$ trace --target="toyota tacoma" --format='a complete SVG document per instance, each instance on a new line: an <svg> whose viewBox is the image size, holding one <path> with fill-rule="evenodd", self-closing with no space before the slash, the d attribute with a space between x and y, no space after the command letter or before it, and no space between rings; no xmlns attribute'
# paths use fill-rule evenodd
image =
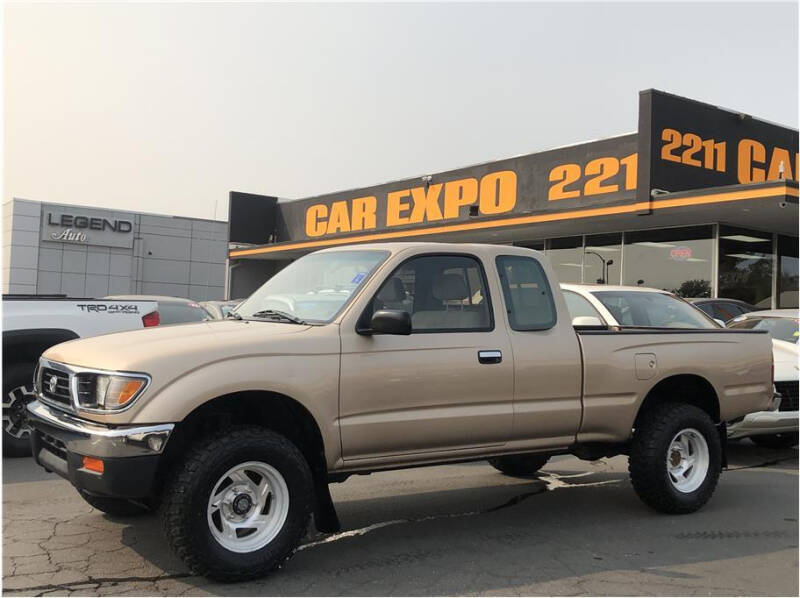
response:
<svg viewBox="0 0 800 598"><path fill-rule="evenodd" d="M671 514L692 513L709 501L725 463L725 423L771 407L773 399L771 340L768 334L753 330L607 326L591 316L571 319L551 266L541 253L520 247L469 244L399 243L335 247L301 257L271 278L224 320L118 333L62 343L45 351L35 373L36 400L28 406L34 455L39 465L68 479L91 506L113 515L159 510L168 543L194 573L222 580L242 580L266 574L293 553L313 517L318 531L335 531L340 527L327 486L354 473L484 459L505 475L535 475L551 456L569 454L585 459L627 454L632 488L650 508Z"/></svg>

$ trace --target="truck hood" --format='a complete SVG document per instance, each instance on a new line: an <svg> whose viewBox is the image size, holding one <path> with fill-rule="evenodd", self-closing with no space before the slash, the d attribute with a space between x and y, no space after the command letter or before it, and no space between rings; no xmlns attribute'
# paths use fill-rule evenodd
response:
<svg viewBox="0 0 800 598"><path fill-rule="evenodd" d="M43 356L48 359L65 364L107 370L148 372L154 364L176 363L197 365L251 352L257 347L262 351L271 340L307 331L310 326L275 322L236 320L219 320L208 322L163 326L109 334L65 342L48 349Z"/></svg>
<svg viewBox="0 0 800 598"><path fill-rule="evenodd" d="M798 361L798 345L791 343L773 339L773 355L775 370L774 379L777 381L793 381L798 379L799 370Z"/></svg>

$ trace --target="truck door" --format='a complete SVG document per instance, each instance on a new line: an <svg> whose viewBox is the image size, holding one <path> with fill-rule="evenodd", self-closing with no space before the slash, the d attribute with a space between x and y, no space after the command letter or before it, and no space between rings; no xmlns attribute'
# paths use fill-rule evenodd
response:
<svg viewBox="0 0 800 598"><path fill-rule="evenodd" d="M533 447L563 447L572 443L581 423L582 362L578 340L562 298L553 296L553 289L540 262L536 258L520 255L498 255L496 260L507 316L506 321L514 357L515 384L514 397L514 421L511 439ZM562 311L556 309L557 303L562 306Z"/></svg>
<svg viewBox="0 0 800 598"><path fill-rule="evenodd" d="M474 256L463 254L423 254L406 260L388 277L370 302L360 321L368 323L373 312L379 309L405 310L412 316L412 335L364 335L343 326L341 331L340 422L343 456L347 460L504 444L511 433L513 410L513 362L509 340L504 325L495 321L502 312L493 312L493 300L499 306L502 298L491 296L482 262Z"/></svg>

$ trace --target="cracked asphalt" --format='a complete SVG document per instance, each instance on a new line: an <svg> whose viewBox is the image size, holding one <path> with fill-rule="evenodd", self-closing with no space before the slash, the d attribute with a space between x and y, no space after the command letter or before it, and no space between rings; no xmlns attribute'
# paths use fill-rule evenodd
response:
<svg viewBox="0 0 800 598"><path fill-rule="evenodd" d="M311 532L291 561L267 578L242 584L217 584L191 575L166 546L156 517L111 518L87 506L68 483L35 467L30 459L3 459L3 594L17 595L571 595L798 595L798 451L768 451L746 441L730 445L730 464L709 504L697 514L670 517L650 511L636 498L627 478L625 457L586 462L569 457L553 458L537 480L503 477L484 462L359 476L331 487L344 531L332 536Z"/></svg>

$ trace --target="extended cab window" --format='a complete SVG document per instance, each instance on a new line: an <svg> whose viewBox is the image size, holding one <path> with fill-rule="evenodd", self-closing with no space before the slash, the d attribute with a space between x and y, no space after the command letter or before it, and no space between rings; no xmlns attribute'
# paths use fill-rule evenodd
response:
<svg viewBox="0 0 800 598"><path fill-rule="evenodd" d="M399 267L385 282L374 298L366 320L377 310L388 309L407 311L411 316L413 332L461 332L486 331L494 329L482 265L476 258L458 255L429 255L411 259Z"/></svg>
<svg viewBox="0 0 800 598"><path fill-rule="evenodd" d="M537 260L522 256L498 256L496 260L511 328L522 331L550 329L556 323L556 311L549 283L541 266Z"/></svg>

